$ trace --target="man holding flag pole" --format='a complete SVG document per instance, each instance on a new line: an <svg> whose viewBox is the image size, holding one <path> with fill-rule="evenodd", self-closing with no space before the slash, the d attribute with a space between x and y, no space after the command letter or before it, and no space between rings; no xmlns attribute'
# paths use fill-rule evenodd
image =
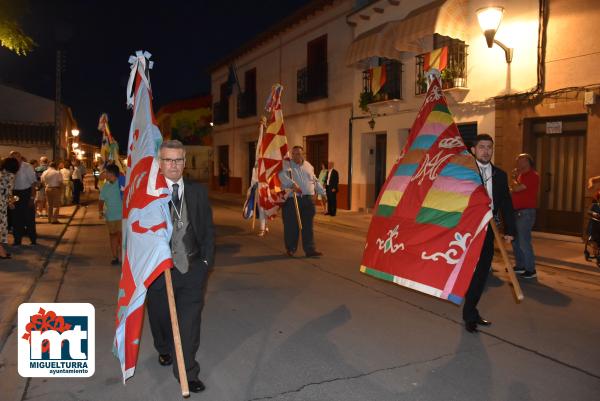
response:
<svg viewBox="0 0 600 401"><path fill-rule="evenodd" d="M463 318L467 332L477 332L477 325L490 325L489 321L482 318L476 307L483 291L493 256L495 237L501 251L517 301L523 300L523 294L510 264L495 222L498 211L502 212L506 231L505 240L510 241L514 232L514 222L505 173L491 165L494 141L487 135L479 135L469 154L446 102L442 89L439 70L432 68L429 74L430 83L422 106L413 124L402 154L393 167L378 197L370 226L360 269L363 273L404 286L459 305L464 301Z"/></svg>
<svg viewBox="0 0 600 401"><path fill-rule="evenodd" d="M214 258L214 228L206 191L201 185L181 180L185 159L185 151L179 141L163 142L153 111L149 75L152 65L150 53L139 51L128 60L132 64L127 93L127 105L133 108L133 117L129 135L127 179L123 202L124 257L118 299L114 352L120 361L124 382L135 373L144 313L144 302L148 291L148 311L160 365L172 364L171 352L178 356L174 372L181 385L182 396L189 396L189 391L196 392L204 390L204 385L198 378L199 366L195 359L199 343L200 322L205 278ZM180 336L179 320L183 329Z"/></svg>

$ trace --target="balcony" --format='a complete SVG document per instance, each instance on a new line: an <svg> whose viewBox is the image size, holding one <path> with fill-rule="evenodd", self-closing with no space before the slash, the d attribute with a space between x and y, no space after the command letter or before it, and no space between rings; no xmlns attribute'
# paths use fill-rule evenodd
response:
<svg viewBox="0 0 600 401"><path fill-rule="evenodd" d="M385 68L385 74L386 78L384 83L376 94L373 93L373 84L372 69L365 70L362 74L363 89L359 101L361 109L366 112L373 111L369 109L384 107L394 107L402 97L402 64L395 60L388 60L386 59L381 62L380 66Z"/></svg>
<svg viewBox="0 0 600 401"><path fill-rule="evenodd" d="M297 71L297 103L308 103L316 100L323 99L328 97L328 63L323 63L321 64L310 65Z"/></svg>
<svg viewBox="0 0 600 401"><path fill-rule="evenodd" d="M447 67L441 73L442 89L447 90L456 89L460 91L467 91L467 50L468 46L463 42L459 40L435 34L434 37L434 48L438 48L448 46L448 54ZM416 56L416 64L415 69L416 73L415 88L415 94L417 95L426 93L427 89L427 82L424 69L425 58L425 54Z"/></svg>
<svg viewBox="0 0 600 401"><path fill-rule="evenodd" d="M213 104L213 121L215 125L225 124L229 122L229 104L228 97Z"/></svg>
<svg viewBox="0 0 600 401"><path fill-rule="evenodd" d="M256 107L256 92L243 92L237 95L237 118L244 118L254 116L256 116L257 112Z"/></svg>
<svg viewBox="0 0 600 401"><path fill-rule="evenodd" d="M56 132L53 123L32 123L12 122L2 121L0 124L0 144L5 145L27 145L48 146L54 143Z"/></svg>

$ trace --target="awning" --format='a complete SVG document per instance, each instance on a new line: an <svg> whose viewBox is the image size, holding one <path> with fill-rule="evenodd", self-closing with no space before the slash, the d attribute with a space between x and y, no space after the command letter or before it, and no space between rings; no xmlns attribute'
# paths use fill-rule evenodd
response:
<svg viewBox="0 0 600 401"><path fill-rule="evenodd" d="M371 57L380 57L399 60L400 56L400 52L394 48L394 42L387 39L385 33L394 29L397 22L391 22L381 25L360 35L353 41L348 50L346 61L346 65L353 65L360 61L365 60Z"/></svg>
<svg viewBox="0 0 600 401"><path fill-rule="evenodd" d="M394 41L394 46L398 51L423 52L430 50L424 46L423 39L435 33L446 36L458 39L465 40L466 36L466 0L440 0L429 4L413 11L397 25L392 37L387 38Z"/></svg>
<svg viewBox="0 0 600 401"><path fill-rule="evenodd" d="M400 52L422 53L428 51L429 41L424 41L427 37L437 33L444 36L465 40L466 36L466 0L438 0L410 12L404 19L383 24L358 36L351 45L347 54L346 61L347 65L351 65L374 56L395 59L400 59Z"/></svg>

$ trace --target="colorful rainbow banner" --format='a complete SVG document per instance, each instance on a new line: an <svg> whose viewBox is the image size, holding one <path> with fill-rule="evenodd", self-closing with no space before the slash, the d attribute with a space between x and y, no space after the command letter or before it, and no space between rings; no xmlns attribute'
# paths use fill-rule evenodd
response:
<svg viewBox="0 0 600 401"><path fill-rule="evenodd" d="M478 260L488 223L491 218L490 200L483 185L474 158L467 150L449 110L441 88L439 78L435 77L431 83L423 105L413 125L402 155L393 167L383 187L376 204L376 211L370 225L361 266L361 272L459 304L462 302Z"/></svg>

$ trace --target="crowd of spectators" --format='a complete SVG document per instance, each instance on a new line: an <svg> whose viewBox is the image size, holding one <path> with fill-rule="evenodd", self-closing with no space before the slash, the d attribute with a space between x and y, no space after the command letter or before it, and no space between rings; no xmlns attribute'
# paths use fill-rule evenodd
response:
<svg viewBox="0 0 600 401"><path fill-rule="evenodd" d="M28 160L19 151L11 151L8 155L0 160L0 259L7 259L12 256L7 250L9 233L12 233L13 241L11 246L21 246L23 238L27 237L31 245L37 245L36 218L47 219L48 224L59 224L60 207L72 204L79 205L81 200L81 194L84 190L83 180L86 174L86 168L78 159L53 161L45 156L32 160Z"/></svg>

